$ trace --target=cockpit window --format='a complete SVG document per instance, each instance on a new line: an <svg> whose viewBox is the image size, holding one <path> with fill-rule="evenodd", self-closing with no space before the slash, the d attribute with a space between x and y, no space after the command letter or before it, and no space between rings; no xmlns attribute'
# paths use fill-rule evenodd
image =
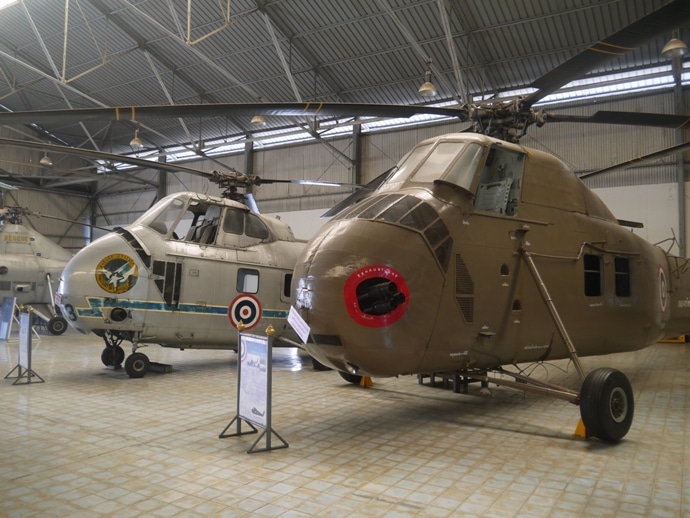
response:
<svg viewBox="0 0 690 518"><path fill-rule="evenodd" d="M193 204L191 202L187 212L192 214L192 219L191 224L185 236L184 240L203 244L210 244L214 243L216 237L222 211L222 207L218 205L203 203Z"/></svg>
<svg viewBox="0 0 690 518"><path fill-rule="evenodd" d="M261 239L266 239L271 235L268 229L261 219L254 214L248 213L246 222L245 231L247 236L256 238Z"/></svg>
<svg viewBox="0 0 690 518"><path fill-rule="evenodd" d="M153 230L163 235L167 235L169 230L175 225L186 204L186 200L178 198L171 198L173 199L163 200L137 220L137 223L147 226Z"/></svg>
<svg viewBox="0 0 690 518"><path fill-rule="evenodd" d="M246 236L262 240L267 240L270 236L270 232L265 223L257 216L247 211L236 209L228 209L223 222L223 231L229 234L240 235L246 234Z"/></svg>
<svg viewBox="0 0 690 518"><path fill-rule="evenodd" d="M395 190L399 188L399 184L403 183L417 168L420 163L427 155L430 151L433 143L416 146L399 164L397 169L391 178L390 178L378 189L382 192L388 190Z"/></svg>
<svg viewBox="0 0 690 518"><path fill-rule="evenodd" d="M461 155L450 167L441 179L442 181L456 185L466 190L471 192L472 184L484 152L484 148L478 144L470 143L464 149Z"/></svg>
<svg viewBox="0 0 690 518"><path fill-rule="evenodd" d="M238 235L242 234L244 230L244 211L237 209L227 209L223 224L223 231L227 233Z"/></svg>
<svg viewBox="0 0 690 518"><path fill-rule="evenodd" d="M470 192L485 150L480 144L459 140L447 141L443 140L419 146L415 148L401 161L395 174L381 187L379 191L394 190L399 188L400 184L408 180L413 182L428 183L439 181L456 185Z"/></svg>
<svg viewBox="0 0 690 518"><path fill-rule="evenodd" d="M441 142L436 146L432 152L420 166L410 179L416 182L426 182L430 183L441 177L449 166L460 154L467 145L467 142Z"/></svg>

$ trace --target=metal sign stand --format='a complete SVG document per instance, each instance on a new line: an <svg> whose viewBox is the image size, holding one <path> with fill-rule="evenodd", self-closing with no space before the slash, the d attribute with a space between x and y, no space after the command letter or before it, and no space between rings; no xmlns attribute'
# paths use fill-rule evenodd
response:
<svg viewBox="0 0 690 518"><path fill-rule="evenodd" d="M18 363L16 367L5 376L5 379L13 377L17 378L12 385L23 384L28 384L36 382L31 378L35 377L39 379L41 383L46 382L39 375L32 370L31 365L31 317L30 313L20 313L20 326L18 356ZM16 370L18 376L11 376ZM25 379L25 381L20 380Z"/></svg>
<svg viewBox="0 0 690 518"><path fill-rule="evenodd" d="M258 427L264 429L246 453L253 453L289 447L288 443L273 429L271 424L272 364L272 350L274 329L271 325L266 331L267 337L242 334L244 326L241 322L238 326L239 338L238 342L237 413L218 437L223 438L258 433ZM280 442L279 446L273 445L271 440L274 434ZM246 423L252 430L242 431L242 422ZM265 447L257 448L258 443L265 437ZM236 425L234 433L226 433L234 424ZM243 377L243 368L247 369Z"/></svg>

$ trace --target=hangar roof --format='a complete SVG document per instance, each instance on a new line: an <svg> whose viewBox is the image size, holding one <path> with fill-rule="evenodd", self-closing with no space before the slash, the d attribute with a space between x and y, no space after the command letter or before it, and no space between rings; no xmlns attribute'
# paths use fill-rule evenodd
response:
<svg viewBox="0 0 690 518"><path fill-rule="evenodd" d="M670 2L666 0L513 0L509 2L478 0L198 0L76 0L62 1L22 0L0 11L0 110L15 111L94 107L216 103L281 102L312 101L411 104L429 103L417 93L428 67L439 92L432 102L461 103L469 97L498 96L527 87L548 71L602 39ZM147 120L138 127L146 148L163 148L180 143L201 151L204 143L220 137L243 136L256 130L248 116ZM38 118L26 133L42 135L69 145L122 153L133 152L129 144L137 125L131 122L43 123ZM659 65L670 66L660 50L673 34L669 32L591 70L591 77ZM269 119L267 128L293 126L300 120L278 117ZM676 35L690 42L690 28L685 27Z"/></svg>

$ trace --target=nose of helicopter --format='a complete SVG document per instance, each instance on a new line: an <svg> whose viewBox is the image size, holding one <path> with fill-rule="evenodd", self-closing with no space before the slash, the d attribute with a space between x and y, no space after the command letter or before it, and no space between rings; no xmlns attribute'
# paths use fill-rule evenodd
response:
<svg viewBox="0 0 690 518"><path fill-rule="evenodd" d="M348 220L336 222L325 234L311 243L297 262L293 283L295 306L310 327L310 341L306 345L308 352L322 363L348 373L381 377L414 372L422 360L432 332L441 297L444 276L435 257L421 234L412 230L375 221Z"/></svg>
<svg viewBox="0 0 690 518"><path fill-rule="evenodd" d="M105 301L116 301L119 296L130 297L137 288L140 271L132 249L120 235L113 233L103 237L81 250L68 262L63 271L56 294L56 302L66 318L76 330L86 333L108 321L112 307L105 308Z"/></svg>

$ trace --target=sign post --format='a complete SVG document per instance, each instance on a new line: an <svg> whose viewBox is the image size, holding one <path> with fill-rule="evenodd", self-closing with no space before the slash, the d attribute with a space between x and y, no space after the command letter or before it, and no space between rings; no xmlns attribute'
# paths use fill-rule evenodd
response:
<svg viewBox="0 0 690 518"><path fill-rule="evenodd" d="M20 314L20 327L18 353L18 363L16 367L5 376L5 379L12 377L17 378L13 384L29 384L35 382L32 378L36 376L41 382L45 382L39 375L32 370L31 365L31 330L31 314L24 312ZM16 370L18 376L11 376ZM25 379L24 382L19 380Z"/></svg>
<svg viewBox="0 0 690 518"><path fill-rule="evenodd" d="M238 326L239 337L238 344L237 404L237 414L220 434L218 438L223 438L249 434L258 433L257 427L264 429L246 453L252 453L277 449L288 448L288 444L272 427L271 419L272 407L272 350L274 329L271 325L266 331L266 337L241 333L244 327L241 322ZM272 438L273 434L280 442L279 446L272 445ZM252 429L248 431L242 431L242 421ZM265 447L257 448L258 443L265 437ZM227 433L231 428L235 424L235 432Z"/></svg>

